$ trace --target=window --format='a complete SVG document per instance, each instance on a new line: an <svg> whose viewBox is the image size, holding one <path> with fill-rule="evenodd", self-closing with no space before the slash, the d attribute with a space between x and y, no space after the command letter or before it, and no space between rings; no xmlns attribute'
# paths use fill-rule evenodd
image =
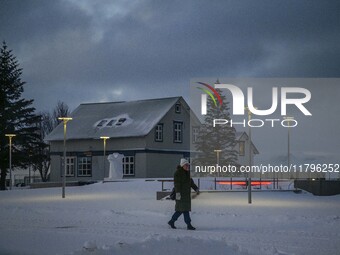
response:
<svg viewBox="0 0 340 255"><path fill-rule="evenodd" d="M69 177L74 176L75 174L75 164L76 158L74 157L66 157L66 176ZM64 170L64 159L65 158L61 157L62 162L61 175L62 176L63 176Z"/></svg>
<svg viewBox="0 0 340 255"><path fill-rule="evenodd" d="M78 176L91 176L92 174L92 158L90 157L79 157L78 160Z"/></svg>
<svg viewBox="0 0 340 255"><path fill-rule="evenodd" d="M245 154L245 142L244 141L240 141L239 144L239 154L240 156L244 156Z"/></svg>
<svg viewBox="0 0 340 255"><path fill-rule="evenodd" d="M132 123L134 121L127 115L129 114L122 114L120 115L115 117L102 119L95 122L94 127L99 128L110 128L121 127L126 126Z"/></svg>
<svg viewBox="0 0 340 255"><path fill-rule="evenodd" d="M155 131L155 141L158 142L162 142L163 140L163 124L158 124L157 126L156 124Z"/></svg>
<svg viewBox="0 0 340 255"><path fill-rule="evenodd" d="M199 127L193 127L192 130L192 142L195 143L197 142L199 133Z"/></svg>
<svg viewBox="0 0 340 255"><path fill-rule="evenodd" d="M97 127L103 127L107 122L107 120L101 120L97 125Z"/></svg>
<svg viewBox="0 0 340 255"><path fill-rule="evenodd" d="M117 119L113 119L111 120L110 120L106 126L111 127L115 124L116 120Z"/></svg>
<svg viewBox="0 0 340 255"><path fill-rule="evenodd" d="M135 174L134 171L134 156L125 156L123 159L123 172L124 176L133 176Z"/></svg>
<svg viewBox="0 0 340 255"><path fill-rule="evenodd" d="M177 103L175 106L175 112L177 113L181 113L181 104Z"/></svg>
<svg viewBox="0 0 340 255"><path fill-rule="evenodd" d="M176 122L175 120L174 125L174 142L177 143L181 143L182 141L182 133L183 123L181 122Z"/></svg>
<svg viewBox="0 0 340 255"><path fill-rule="evenodd" d="M121 118L117 121L116 126L119 126L123 124L126 120L126 118Z"/></svg>

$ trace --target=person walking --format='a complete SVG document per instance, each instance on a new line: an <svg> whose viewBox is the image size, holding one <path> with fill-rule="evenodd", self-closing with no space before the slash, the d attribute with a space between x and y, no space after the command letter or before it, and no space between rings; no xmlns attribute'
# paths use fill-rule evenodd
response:
<svg viewBox="0 0 340 255"><path fill-rule="evenodd" d="M199 194L199 190L190 176L189 163L186 159L182 158L180 161L180 165L178 166L176 171L174 175L174 184L176 195L176 199L175 212L171 219L168 223L172 229L176 229L175 225L175 221L183 214L184 216L184 220L187 225L187 230L195 230L196 228L191 225L190 210L191 212L191 187Z"/></svg>

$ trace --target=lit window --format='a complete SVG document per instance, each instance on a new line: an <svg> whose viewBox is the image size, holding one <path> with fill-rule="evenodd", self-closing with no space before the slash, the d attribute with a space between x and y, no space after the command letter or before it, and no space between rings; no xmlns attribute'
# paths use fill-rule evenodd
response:
<svg viewBox="0 0 340 255"><path fill-rule="evenodd" d="M164 141L163 140L163 124L158 124L157 126L156 124L155 131L155 141L160 142Z"/></svg>
<svg viewBox="0 0 340 255"><path fill-rule="evenodd" d="M173 128L174 134L173 132L174 136L174 142L177 143L181 143L182 141L182 135L183 123L181 122L176 122L175 120Z"/></svg>
<svg viewBox="0 0 340 255"><path fill-rule="evenodd" d="M135 164L134 163L134 156L125 156L123 159L123 172L124 176L133 176L135 174L134 169Z"/></svg>
<svg viewBox="0 0 340 255"><path fill-rule="evenodd" d="M239 154L240 156L244 156L245 154L245 142L244 141L240 141L239 144Z"/></svg>
<svg viewBox="0 0 340 255"><path fill-rule="evenodd" d="M92 158L90 157L79 157L78 160L78 176L91 176L92 174Z"/></svg>

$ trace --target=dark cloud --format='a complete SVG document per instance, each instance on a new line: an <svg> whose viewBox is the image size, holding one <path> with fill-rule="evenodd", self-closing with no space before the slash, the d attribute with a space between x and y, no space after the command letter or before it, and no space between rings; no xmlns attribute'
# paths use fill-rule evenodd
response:
<svg viewBox="0 0 340 255"><path fill-rule="evenodd" d="M51 109L58 100L63 100L73 108L83 101L109 101L180 95L188 96L190 78L198 77L340 77L340 60L339 15L340 5L338 1L195 1L82 1L70 0L48 1L20 1L0 0L0 23L1 39L6 40L24 69L24 78L27 82L25 96L34 98L38 109Z"/></svg>

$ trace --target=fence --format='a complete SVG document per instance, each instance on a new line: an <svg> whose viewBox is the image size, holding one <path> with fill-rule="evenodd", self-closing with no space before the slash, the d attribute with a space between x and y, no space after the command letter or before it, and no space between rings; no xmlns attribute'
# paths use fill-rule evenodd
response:
<svg viewBox="0 0 340 255"><path fill-rule="evenodd" d="M245 178L232 178L234 177L226 178L219 178L193 178L196 184L200 190L230 190L247 189L248 185L248 180ZM272 190L279 189L277 190L290 189L294 189L294 180L284 179L264 179L258 178L260 179L252 179L251 184L254 189L262 190L263 189L268 190ZM161 182L161 190L164 191L171 190L173 186L173 179L160 179L157 181Z"/></svg>
<svg viewBox="0 0 340 255"><path fill-rule="evenodd" d="M238 177L236 178L231 177L229 178L193 178L196 184L200 190L204 192L217 191L247 191L249 183L247 179ZM267 191L294 190L294 180L284 179L260 179L252 179L251 183L252 189L258 191L265 190ZM158 191L156 195L158 200L163 198L169 195L173 187L173 179L160 179L156 181L161 182L161 191Z"/></svg>

